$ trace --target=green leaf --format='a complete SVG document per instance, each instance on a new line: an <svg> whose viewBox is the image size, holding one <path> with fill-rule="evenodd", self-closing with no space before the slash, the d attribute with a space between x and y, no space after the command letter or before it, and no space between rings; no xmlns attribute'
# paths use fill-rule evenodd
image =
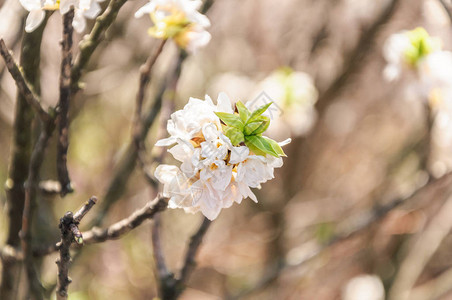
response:
<svg viewBox="0 0 452 300"><path fill-rule="evenodd" d="M244 142L245 138L243 132L240 130L234 127L226 127L225 125L224 129L225 135L230 139L233 146L235 146L241 143L242 142Z"/></svg>
<svg viewBox="0 0 452 300"><path fill-rule="evenodd" d="M238 129L241 131L243 130L244 126L244 124L241 119L239 115L235 114L226 113L222 112L216 112L215 114L227 125Z"/></svg>
<svg viewBox="0 0 452 300"><path fill-rule="evenodd" d="M280 156L286 156L286 155L283 150L276 141L273 140L269 138L265 138L264 136L264 139L268 141L275 152Z"/></svg>
<svg viewBox="0 0 452 300"><path fill-rule="evenodd" d="M270 119L264 116L260 116L254 121L246 124L244 130L245 135L259 135L263 133L269 127L270 123Z"/></svg>
<svg viewBox="0 0 452 300"><path fill-rule="evenodd" d="M245 123L248 119L251 114L251 113L245 105L240 101L239 100L236 104L237 109L239 113L239 115L242 121Z"/></svg>
<svg viewBox="0 0 452 300"><path fill-rule="evenodd" d="M261 106L251 113L251 114L248 119L246 123L254 122L255 120L256 119L264 113L273 102L271 102Z"/></svg>
<svg viewBox="0 0 452 300"><path fill-rule="evenodd" d="M245 144L254 152L259 155L263 155L261 153L269 154L276 157L285 156L285 154L280 146L274 141L270 139L265 137L252 135L253 136L246 136L245 139ZM257 152L253 150L258 150Z"/></svg>

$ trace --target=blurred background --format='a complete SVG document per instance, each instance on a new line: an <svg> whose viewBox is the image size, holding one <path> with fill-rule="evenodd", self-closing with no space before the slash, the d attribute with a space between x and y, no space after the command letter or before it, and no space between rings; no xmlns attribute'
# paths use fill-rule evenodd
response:
<svg viewBox="0 0 452 300"><path fill-rule="evenodd" d="M451 51L451 21L445 7L452 8L448 1L428 0L375 1L371 0L215 0L207 14L211 21L211 43L184 61L174 104L178 110L192 97L203 98L206 93L215 99L222 90L235 100L253 101L262 90L276 100L281 84L296 72L303 72L302 80L289 82L306 104L302 110L280 103L275 129L270 136L280 140L292 136L283 167L275 171L275 178L257 191L259 203L246 200L222 211L208 231L197 257L198 264L181 299L381 299L412 289L411 299L452 299L451 208L452 177L447 175L452 166L451 126L447 120L429 130L424 96L413 89L413 76L405 75L395 82L387 82L382 75L386 63L382 53L384 41L393 33L421 26L443 41L443 48ZM146 34L152 22L147 18L134 19L132 14L146 2L135 0L126 3L104 41L96 51L83 78L85 88L72 103L68 164L75 192L62 199L57 195L42 194L35 228L41 244L50 244L59 240L58 220L67 210L76 211L92 194L102 200L129 142L139 76L139 68L159 42ZM156 296L157 287L151 242L151 220L118 240L84 247L71 267L70 299L151 299ZM202 214L186 214L180 209L162 213L162 241L168 267L176 272L180 267L189 238L201 224ZM61 16L55 12L48 21L42 45L41 88L45 106L57 104L60 61ZM0 182L6 182L16 90L13 80L0 62ZM112 206L103 222L104 227L126 217L152 199L155 192L147 183L141 169L136 167L123 194ZM0 35L18 54L26 13L16 0L1 1ZM177 47L170 41L158 61L145 107L151 107L153 96L177 57ZM172 107L164 104L160 118L153 126L146 141L148 161L159 151L151 146L167 132L163 130ZM43 282L50 286L56 282L55 253L42 260ZM55 144L52 140L41 176L42 180L55 179ZM4 245L7 223L5 191L0 189L0 245ZM86 217L85 227L96 214L97 206ZM82 36L76 34L75 46Z"/></svg>

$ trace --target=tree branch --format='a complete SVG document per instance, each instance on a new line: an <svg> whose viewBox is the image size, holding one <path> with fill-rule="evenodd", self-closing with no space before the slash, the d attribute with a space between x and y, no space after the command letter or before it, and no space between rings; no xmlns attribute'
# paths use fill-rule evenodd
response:
<svg viewBox="0 0 452 300"><path fill-rule="evenodd" d="M208 218L204 218L202 223L199 228L197 232L191 237L188 249L185 256L185 260L184 265L181 271L179 280L180 284L184 285L187 281L189 276L193 270L196 264L195 257L200 246L203 238L212 222Z"/></svg>
<svg viewBox="0 0 452 300"><path fill-rule="evenodd" d="M332 99L337 97L339 94L349 82L352 75L356 73L362 65L361 63L371 51L378 33L380 32L381 27L389 21L394 14L400 1L398 0L392 0L388 5L367 30L362 33L356 46L346 57L348 58L343 67L340 73L324 92L320 94L319 98L315 106L320 115L326 108Z"/></svg>
<svg viewBox="0 0 452 300"><path fill-rule="evenodd" d="M8 214L7 245L15 248L19 247L21 241L19 235L22 224L22 216L25 199L25 191L24 186L27 178L32 146L32 131L31 126L33 119L33 110L25 98L23 94L19 92L17 97L12 138L12 149L8 172L8 178L5 185L5 191L7 192ZM40 54L42 35L47 19L47 17L43 22L36 30L31 33L25 33L22 41L20 61L24 80L29 83L38 94L40 89L39 78ZM4 261L2 271L0 291L0 299L13 299L17 298L17 290L20 273L20 267L13 261ZM9 55L9 51L4 52Z"/></svg>
<svg viewBox="0 0 452 300"><path fill-rule="evenodd" d="M42 124L41 133L32 153L28 173L28 177L26 185L24 209L23 210L21 235L22 241L22 250L24 254L24 260L30 289L33 296L38 299L42 299L43 288L40 282L35 269L31 246L32 240L31 226L33 225L34 214L37 207L37 200L36 198L38 189L39 175L44 158L45 150L55 126L53 121L50 121Z"/></svg>
<svg viewBox="0 0 452 300"><path fill-rule="evenodd" d="M452 227L452 218L450 217L452 213L452 197L449 197L439 210L426 229L414 237L415 243L413 244L409 243L409 252L402 262L390 291L388 299L397 300L406 300L411 299L411 291L416 282L416 281L421 274L425 266L436 251L445 237L448 235Z"/></svg>
<svg viewBox="0 0 452 300"><path fill-rule="evenodd" d="M167 200L162 197L158 197L152 201L148 202L144 207L134 212L131 216L116 223L104 229L94 228L84 233L84 244L90 244L103 242L107 240L118 239L123 235L129 232L143 223L146 219L152 219L157 213L166 209L167 205Z"/></svg>
<svg viewBox="0 0 452 300"><path fill-rule="evenodd" d="M154 259L157 269L158 276L160 279L163 278L167 278L170 274L166 266L165 260L162 248L160 237L160 230L161 218L160 214L157 214L154 218L154 223L152 229L152 239L153 253Z"/></svg>
<svg viewBox="0 0 452 300"><path fill-rule="evenodd" d="M452 13L449 6L448 6L444 0L438 0L443 7L446 13L447 14L450 21L451 23L452 21Z"/></svg>
<svg viewBox="0 0 452 300"><path fill-rule="evenodd" d="M68 294L67 293L69 284L72 282L68 275L69 270L69 266L71 262L70 249L71 244L75 240L77 244L83 244L83 236L78 228L79 223L86 214L97 202L97 198L93 196L83 205L81 209L74 214L71 212L67 212L60 220L59 226L61 233L61 239L59 251L60 255L56 262L58 269L58 284L56 294L58 300L67 299Z"/></svg>
<svg viewBox="0 0 452 300"><path fill-rule="evenodd" d="M160 295L163 300L170 300L177 299L185 289L187 281L196 264L195 257L201 244L202 240L208 229L211 223L211 221L206 218L204 218L202 223L196 233L191 236L189 245L185 255L184 264L177 279L173 274L169 272L164 264L163 252L161 250L158 229L158 222L156 228L154 223L153 236L154 256L157 264L160 284Z"/></svg>
<svg viewBox="0 0 452 300"><path fill-rule="evenodd" d="M58 117L58 132L57 157L57 169L58 179L61 185L61 190L60 194L63 198L68 193L74 192L73 191L67 167L67 154L69 142L68 140L69 122L69 109L71 97L71 76L72 56L73 30L72 21L74 17L74 8L71 8L63 17L63 30L62 51L62 55L60 79L60 97L58 105L59 112Z"/></svg>
<svg viewBox="0 0 452 300"><path fill-rule="evenodd" d="M78 55L75 60L72 70L71 74L72 92L74 94L80 89L79 85L79 81L81 77L83 69L85 68L94 51L102 40L104 35L107 30L116 19L118 13L120 9L128 0L111 0L107 8L102 15L96 18L95 24L89 35L86 36L80 44L80 51Z"/></svg>
<svg viewBox="0 0 452 300"><path fill-rule="evenodd" d="M141 125L142 125L141 120L142 107L146 93L146 90L151 79L151 72L154 65L157 59L162 51L165 44L167 40L160 40L156 50L154 50L154 53L149 56L144 64L140 68L140 75L139 86L136 98L136 105L134 119L134 123L132 129L134 142L137 149L140 149L142 142L140 139L140 134L142 130Z"/></svg>
<svg viewBox="0 0 452 300"><path fill-rule="evenodd" d="M17 64L14 60L3 39L0 39L0 53L4 60L7 68L13 78L14 79L19 92L25 99L27 102L35 111L41 119L42 121L47 122L50 118L49 114L43 109L40 103L40 98L32 90L32 89L25 79Z"/></svg>

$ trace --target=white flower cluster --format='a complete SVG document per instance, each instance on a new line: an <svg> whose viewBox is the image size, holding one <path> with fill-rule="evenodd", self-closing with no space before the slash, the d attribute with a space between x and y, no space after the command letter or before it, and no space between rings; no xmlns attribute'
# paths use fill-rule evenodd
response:
<svg viewBox="0 0 452 300"><path fill-rule="evenodd" d="M211 25L209 19L198 11L202 3L200 0L150 0L150 2L143 6L136 12L135 17L139 18L146 14L149 14L154 25L148 30L149 34L155 38L164 39L172 38L178 46L190 52L195 52L197 49L207 45L211 38L211 34L205 30Z"/></svg>
<svg viewBox="0 0 452 300"><path fill-rule="evenodd" d="M318 93L313 80L308 74L301 72L297 72L288 67L284 67L275 71L259 83L253 97L258 104L259 97L262 97L262 91L276 104L273 110L269 109L266 113L272 120L272 125L267 132L269 136L277 138L283 138L288 135L291 136L300 136L309 132L315 122L317 116L316 111L314 106L318 98Z"/></svg>
<svg viewBox="0 0 452 300"><path fill-rule="evenodd" d="M156 142L157 146L174 146L168 150L174 158L182 163L180 167L169 165L159 165L155 172L155 176L163 185L163 195L169 198L169 208L182 208L187 212L194 213L200 211L210 220L214 220L219 214L222 208L229 208L234 202L241 203L242 199L248 197L257 202L257 198L250 188L260 188L261 184L273 178L274 169L282 166L283 162L281 156L263 155L258 155L242 143L234 147L231 140L223 133L225 126L216 113L235 114L227 94L220 93L216 106L207 94L205 100L191 98L184 108L172 114L167 126L170 137ZM291 141L288 140L278 145L283 146Z"/></svg>
<svg viewBox="0 0 452 300"><path fill-rule="evenodd" d="M441 41L436 38L430 37L424 28L417 28L410 31L404 31L391 35L384 44L383 50L383 54L388 63L384 70L384 76L389 82L398 79L404 70L410 70L414 71L421 85L421 89L428 94L434 89L450 89L452 82L452 52L441 50Z"/></svg>
<svg viewBox="0 0 452 300"><path fill-rule="evenodd" d="M84 31L86 26L86 22L85 18L94 19L101 11L101 6L97 3L105 0L20 0L20 2L25 9L29 11L26 21L25 31L30 32L34 31L41 24L44 19L46 10L59 10L61 14L65 14L69 11L71 7L74 7L74 17L72 25L76 31L80 33Z"/></svg>

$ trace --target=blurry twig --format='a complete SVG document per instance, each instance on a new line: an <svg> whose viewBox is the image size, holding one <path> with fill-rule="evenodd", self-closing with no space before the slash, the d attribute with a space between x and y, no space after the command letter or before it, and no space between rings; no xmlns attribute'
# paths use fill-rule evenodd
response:
<svg viewBox="0 0 452 300"><path fill-rule="evenodd" d="M18 248L21 242L19 235L22 225L22 217L25 199L25 191L24 186L28 176L28 172L31 155L32 141L32 133L33 111L26 98L22 93L18 93L17 97L12 137L12 149L8 172L8 179L5 186L5 190L7 194L8 212L7 247ZM25 33L22 41L20 62L23 78L32 86L34 91L39 94L39 72L41 44L43 31L49 14L46 14L46 17L42 23L36 30L31 33ZM0 291L0 299L17 299L18 282L20 281L21 268L13 261L3 261Z"/></svg>
<svg viewBox="0 0 452 300"><path fill-rule="evenodd" d="M448 16L450 21L452 22L452 13L450 8L448 4L443 0L438 0L443 7L446 12L446 13Z"/></svg>
<svg viewBox="0 0 452 300"><path fill-rule="evenodd" d="M356 46L350 53L346 55L346 60L340 73L324 92L320 94L319 98L316 104L316 108L320 115L326 108L332 99L337 97L341 91L345 88L351 78L351 75L355 74L358 71L362 64L361 63L372 50L376 38L382 26L388 22L394 14L400 0L392 0L388 5L372 24L362 33Z"/></svg>
<svg viewBox="0 0 452 300"><path fill-rule="evenodd" d="M34 215L37 205L37 196L39 179L39 175L44 158L45 150L52 134L55 128L54 119L42 123L41 132L37 142L35 145L31 156L25 193L25 200L22 219L21 237L22 239L22 250L24 254L24 261L27 273L30 289L33 296L38 299L41 299L43 290L34 266L34 262L32 252L32 236L31 227L33 223Z"/></svg>
<svg viewBox="0 0 452 300"><path fill-rule="evenodd" d="M423 300L438 299L448 292L452 290L452 268L447 270L440 275L433 279L413 289L410 294L410 300Z"/></svg>
<svg viewBox="0 0 452 300"><path fill-rule="evenodd" d="M97 198L93 196L83 205L81 209L74 214L71 212L67 212L61 220L59 225L61 232L61 245L59 249L59 253L60 255L56 262L58 266L58 282L56 294L58 300L63 299L67 299L68 294L67 293L68 287L71 282L71 280L68 275L69 267L71 260L69 249L74 239L79 244L83 243L82 235L78 227L79 223L86 214L97 202Z"/></svg>
<svg viewBox="0 0 452 300"><path fill-rule="evenodd" d="M178 277L168 271L165 264L159 237L159 224L158 222L154 224L153 234L154 254L159 274L161 300L168 300L177 299L185 289L186 283L190 275L196 264L195 257L201 244L202 240L206 233L211 223L211 221L206 218L204 218L198 230L191 236L188 248L186 252L183 266ZM157 227L154 225L157 224Z"/></svg>
<svg viewBox="0 0 452 300"><path fill-rule="evenodd" d="M42 108L40 98L34 93L32 88L26 81L16 62L14 60L3 39L0 39L0 52L5 62L7 67L17 86L19 93L24 97L27 102L35 111L41 119L44 122L48 121L50 117L48 113Z"/></svg>
<svg viewBox="0 0 452 300"><path fill-rule="evenodd" d="M86 36L80 44L80 51L74 62L71 73L72 94L74 94L80 89L79 82L83 70L86 66L94 51L100 43L106 31L115 20L120 9L128 0L111 0L107 8L102 15L96 18L95 24L89 35Z"/></svg>
<svg viewBox="0 0 452 300"><path fill-rule="evenodd" d="M160 40L156 50L149 56L144 64L140 68L140 75L139 86L136 98L136 105L134 119L134 123L132 129L134 141L138 150L143 142L140 141L141 123L142 106L145 98L146 90L151 79L151 72L153 67L164 47L166 40Z"/></svg>
<svg viewBox="0 0 452 300"><path fill-rule="evenodd" d="M207 231L211 223L210 219L204 218L198 230L190 239L189 246L186 253L183 267L181 271L179 280L181 284L185 285L186 281L187 281L190 274L194 268L196 264L195 257L203 238Z"/></svg>
<svg viewBox="0 0 452 300"><path fill-rule="evenodd" d="M452 197L449 197L441 208L436 216L434 216L430 224L425 230L414 237L415 240L414 244L410 243L405 245L409 247L409 251L402 263L389 294L389 299L398 300L406 300L411 299L411 291L421 273L427 263L436 251L445 237L448 235L452 227Z"/></svg>
<svg viewBox="0 0 452 300"><path fill-rule="evenodd" d="M72 21L74 17L74 8L71 8L63 17L63 29L62 52L62 57L60 79L60 97L58 105L58 133L57 156L57 169L58 179L61 185L61 196L63 197L68 193L74 192L73 191L67 167L67 154L69 142L68 140L69 120L69 109L71 98L71 76L72 56L73 30Z"/></svg>
<svg viewBox="0 0 452 300"><path fill-rule="evenodd" d="M161 219L160 214L157 214L154 219L154 223L152 227L152 239L153 251L154 259L156 264L158 276L160 279L168 277L170 274L166 266L166 264L162 248L160 237L160 233Z"/></svg>

